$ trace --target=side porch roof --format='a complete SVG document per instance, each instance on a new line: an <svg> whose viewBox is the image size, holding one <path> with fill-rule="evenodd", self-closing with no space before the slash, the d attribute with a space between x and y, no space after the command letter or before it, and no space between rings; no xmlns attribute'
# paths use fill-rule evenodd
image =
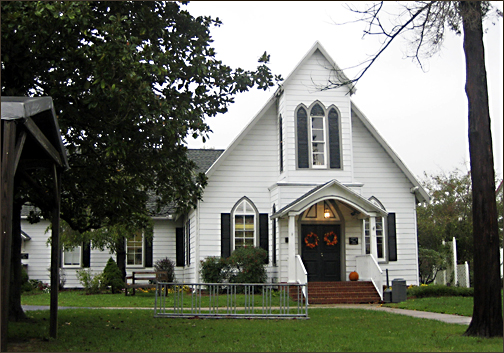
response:
<svg viewBox="0 0 504 353"><path fill-rule="evenodd" d="M353 208L365 216L379 215L386 216L387 212L334 179L329 181L314 188L290 203L275 213L270 217L273 219L280 218L287 215L299 215L314 204L324 200L331 199L339 201Z"/></svg>

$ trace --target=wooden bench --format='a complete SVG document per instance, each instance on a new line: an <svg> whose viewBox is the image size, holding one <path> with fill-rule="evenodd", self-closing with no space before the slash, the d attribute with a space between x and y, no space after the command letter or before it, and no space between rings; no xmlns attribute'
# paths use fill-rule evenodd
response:
<svg viewBox="0 0 504 353"><path fill-rule="evenodd" d="M157 281L163 278L168 278L168 271L134 271L131 276L126 276L125 289L125 295L128 296L128 289L132 288L132 295L135 295L135 290L138 288L152 288L156 286ZM150 281L147 283L138 283L135 281ZM131 283L128 283L128 280L131 280Z"/></svg>

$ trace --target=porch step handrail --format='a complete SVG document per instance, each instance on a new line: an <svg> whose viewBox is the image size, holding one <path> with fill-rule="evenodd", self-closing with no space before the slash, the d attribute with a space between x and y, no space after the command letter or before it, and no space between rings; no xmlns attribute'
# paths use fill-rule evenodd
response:
<svg viewBox="0 0 504 353"><path fill-rule="evenodd" d="M383 300L383 272L376 259L372 254L368 254L364 255L360 255L356 256L356 270L359 275L359 279L371 281L375 287L379 295L381 300Z"/></svg>
<svg viewBox="0 0 504 353"><path fill-rule="evenodd" d="M308 276L307 271L304 265L300 255L295 255L296 261L296 267L295 269L296 281L299 285L300 284L306 285L308 281ZM307 286L303 286L302 289L303 294L306 299L307 302L308 300L308 293Z"/></svg>

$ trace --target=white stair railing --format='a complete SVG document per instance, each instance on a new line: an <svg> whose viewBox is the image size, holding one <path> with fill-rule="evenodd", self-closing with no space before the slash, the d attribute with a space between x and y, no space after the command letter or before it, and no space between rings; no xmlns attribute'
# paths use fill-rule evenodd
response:
<svg viewBox="0 0 504 353"><path fill-rule="evenodd" d="M356 256L356 270L359 275L359 280L371 281L374 285L382 301L383 299L383 272L375 258L370 254L366 255L362 255Z"/></svg>
<svg viewBox="0 0 504 353"><path fill-rule="evenodd" d="M305 297L307 302L308 293L307 286L307 284L308 278L306 269L301 259L301 255L297 255L295 256L296 260L296 266L295 271L296 281L298 284L302 284L305 285L302 289L303 294Z"/></svg>

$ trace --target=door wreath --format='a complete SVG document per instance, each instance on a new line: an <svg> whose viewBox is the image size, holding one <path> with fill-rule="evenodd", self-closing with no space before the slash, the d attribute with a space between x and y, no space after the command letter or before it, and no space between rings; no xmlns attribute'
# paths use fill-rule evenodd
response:
<svg viewBox="0 0 504 353"><path fill-rule="evenodd" d="M318 237L315 233L311 232L304 238L304 241L307 247L314 249L317 245L318 247ZM313 242L311 241L312 239L313 237Z"/></svg>
<svg viewBox="0 0 504 353"><path fill-rule="evenodd" d="M328 246L333 246L337 244L338 243L337 236L333 231L329 232L324 235L324 240ZM332 235L332 240L333 241L329 240Z"/></svg>

